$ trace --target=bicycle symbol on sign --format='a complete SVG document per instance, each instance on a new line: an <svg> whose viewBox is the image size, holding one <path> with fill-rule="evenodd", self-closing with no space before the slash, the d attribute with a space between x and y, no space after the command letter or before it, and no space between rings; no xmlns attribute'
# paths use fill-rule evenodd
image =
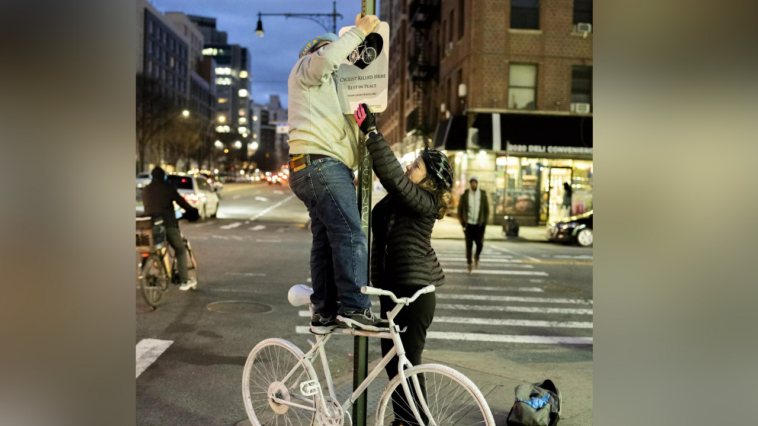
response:
<svg viewBox="0 0 758 426"><path fill-rule="evenodd" d="M349 62L354 65L357 61L361 60L367 65L376 59L377 55L376 48L366 46L366 41L364 40L348 57Z"/></svg>

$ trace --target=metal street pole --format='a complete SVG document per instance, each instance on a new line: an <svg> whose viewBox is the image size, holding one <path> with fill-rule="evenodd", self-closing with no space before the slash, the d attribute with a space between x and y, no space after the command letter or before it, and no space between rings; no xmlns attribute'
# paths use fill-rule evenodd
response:
<svg viewBox="0 0 758 426"><path fill-rule="evenodd" d="M371 248L371 208L373 171L372 170L372 160L366 146L363 135L360 135L359 150L358 193L358 205L361 216L362 231L366 234L368 248ZM353 390L356 390L368 375L368 338L364 336L355 336L354 341L354 361ZM366 426L368 389L366 389L353 405L352 417L354 426ZM362 0L362 15L376 15L376 0ZM366 266L368 281L366 285L370 285L370 249L366 249L368 253Z"/></svg>

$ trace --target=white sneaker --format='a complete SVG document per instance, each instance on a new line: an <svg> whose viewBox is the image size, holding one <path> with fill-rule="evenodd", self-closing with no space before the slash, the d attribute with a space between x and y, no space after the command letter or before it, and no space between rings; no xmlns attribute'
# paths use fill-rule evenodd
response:
<svg viewBox="0 0 758 426"><path fill-rule="evenodd" d="M179 290L183 291L187 291L191 289L196 290L198 284L196 280L192 279L189 280L189 281L185 283L180 286Z"/></svg>

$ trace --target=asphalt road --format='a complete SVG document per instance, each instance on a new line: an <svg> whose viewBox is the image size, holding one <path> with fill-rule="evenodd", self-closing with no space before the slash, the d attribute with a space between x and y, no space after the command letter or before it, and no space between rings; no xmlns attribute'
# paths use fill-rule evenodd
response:
<svg viewBox="0 0 758 426"><path fill-rule="evenodd" d="M227 185L217 219L194 224L182 223L182 231L192 244L198 263L199 285L197 291L183 293L172 287L165 305L151 311L136 292L137 326L137 417L139 425L234 425L246 419L241 392L242 369L249 351L261 340L272 337L287 339L307 351L307 307L291 307L286 298L291 285L309 283L310 231L305 227L308 217L303 205L286 186L255 184ZM437 293L437 310L428 337L423 361L447 364L469 376L484 392L500 426L512 403L514 385L553 378L568 401L561 425L592 425L592 341L593 327L592 280L592 249L543 243L486 242L480 269L467 275L463 240L432 240L445 271L446 283ZM349 336L334 336L327 350L341 401L350 393L354 341ZM383 373L369 391L369 413L387 380ZM370 342L370 361L380 358L378 342Z"/></svg>

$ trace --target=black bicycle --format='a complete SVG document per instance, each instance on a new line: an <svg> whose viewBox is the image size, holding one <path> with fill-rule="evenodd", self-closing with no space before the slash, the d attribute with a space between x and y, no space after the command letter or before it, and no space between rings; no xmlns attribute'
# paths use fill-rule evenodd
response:
<svg viewBox="0 0 758 426"><path fill-rule="evenodd" d="M156 307L164 303L171 284L179 284L178 265L173 251L169 251L166 237L166 233L162 218L158 216L152 217L137 217L136 245L142 259L139 280L141 292L145 301L151 306ZM191 280L197 280L197 263L192 250L190 242L182 236L189 260L188 265L188 275Z"/></svg>

